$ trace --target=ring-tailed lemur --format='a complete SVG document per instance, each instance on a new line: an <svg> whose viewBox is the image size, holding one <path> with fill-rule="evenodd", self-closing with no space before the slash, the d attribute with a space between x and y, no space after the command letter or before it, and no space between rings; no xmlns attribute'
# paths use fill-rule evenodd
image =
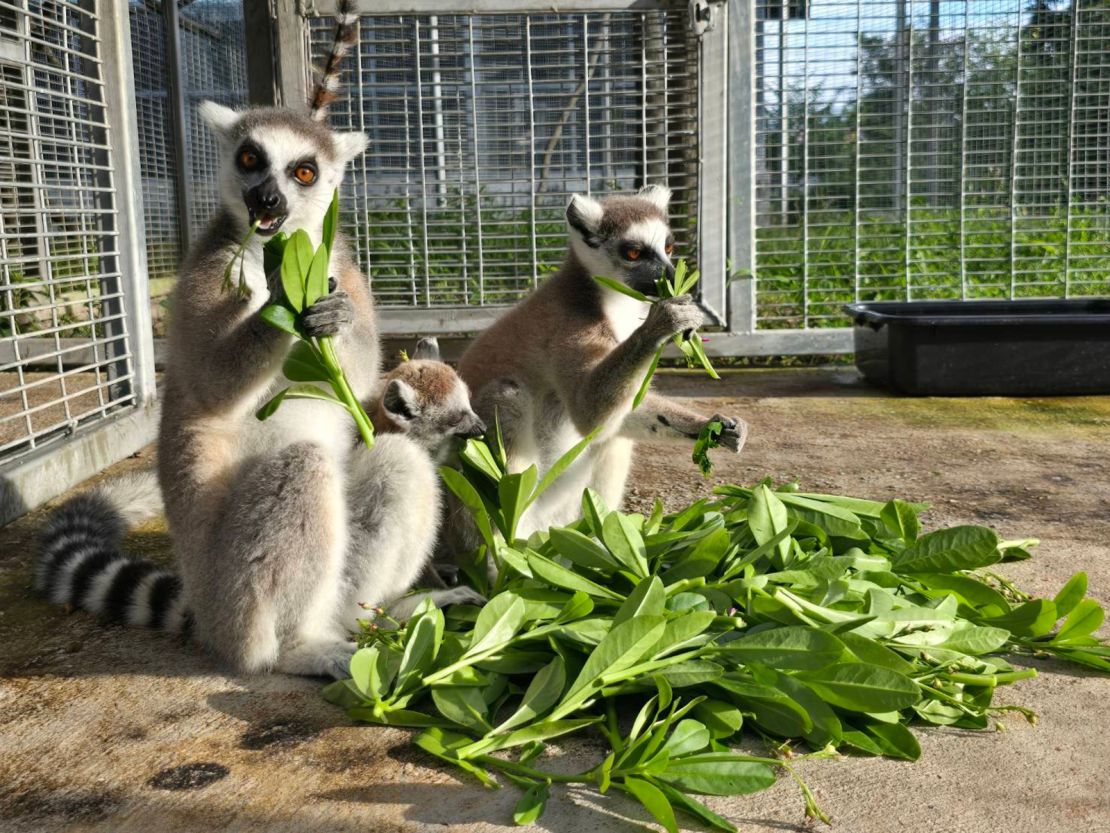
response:
<svg viewBox="0 0 1110 833"><path fill-rule="evenodd" d="M347 484L349 536L343 574L339 622L346 630L357 630L357 620L366 617L365 604L386 605L394 618L405 619L421 600L430 596L437 604L483 601L479 595L463 587L404 595L430 562L440 521L441 493L436 466L450 451L454 439L481 435L486 427L470 407L468 387L449 366L440 362L436 341L429 339L419 342L412 358L385 376L380 398L368 403L378 432L376 446L368 453L353 456ZM112 621L176 632L190 629L193 617L186 605L181 583L175 573L119 551L124 532L135 522L161 514L163 508L155 472L147 470L114 478L67 502L49 516L43 538L43 550L35 583L52 601L84 609ZM65 567L74 559L86 560L83 551L97 556L98 571L80 579Z"/></svg>
<svg viewBox="0 0 1110 833"><path fill-rule="evenodd" d="M475 395L475 410L488 422L498 415L513 472L536 463L541 475L565 452L596 427L603 426L588 451L524 514L519 533L524 537L549 525L567 523L577 516L582 490L590 485L614 508L621 503L635 439L692 439L710 419L725 425L720 444L738 452L744 441L747 427L742 420L715 415L709 419L667 398L650 393L634 413L631 405L656 351L674 335L698 327L704 318L691 297L671 298L650 306L594 282L594 274L616 279L646 294L655 294L655 280L664 272L672 276L673 239L666 216L671 191L661 186L647 186L634 195L612 196L600 202L578 194L571 198L566 213L570 239L568 253L560 270L487 330L465 351L458 370ZM454 511L450 523L466 525Z"/></svg>
<svg viewBox="0 0 1110 833"><path fill-rule="evenodd" d="M197 639L237 670L249 672L275 668L289 673L344 675L353 648L338 617L343 600L348 539L348 493L361 493L357 478L375 479L379 474L358 459L370 453L352 441L346 413L330 404L306 399L288 402L264 424L254 417L255 410L286 384L280 371L293 337L265 323L258 311L281 294L281 281L264 273L262 241L284 225L306 230L314 246L322 240L322 219L348 163L366 148L364 134L332 131L312 115L272 107L238 112L207 101L198 110L220 140L220 209L184 263L173 295L158 451L158 473L180 579L120 557L114 542L119 530L97 505L72 504L46 543L40 575L53 599L114 611L130 596L145 595L151 626L191 623ZM309 336L331 338L352 389L362 400L374 396L379 374L379 348L371 296L342 236L336 236L330 267L338 286L302 313L300 325ZM250 225L257 226L241 257L245 293L225 291L224 273ZM66 545L74 536L96 530L97 538L80 546Z"/></svg>

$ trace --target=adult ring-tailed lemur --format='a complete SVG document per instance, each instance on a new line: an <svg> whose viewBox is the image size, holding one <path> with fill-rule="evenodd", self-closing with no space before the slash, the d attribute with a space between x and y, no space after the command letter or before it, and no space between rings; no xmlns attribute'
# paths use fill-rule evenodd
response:
<svg viewBox="0 0 1110 833"><path fill-rule="evenodd" d="M384 525L387 521L349 506L357 496L414 488L437 488L433 478L384 483L383 479L422 471L423 447L402 437L367 450L357 440L344 410L313 400L288 401L265 423L254 418L256 409L286 383L280 370L292 337L262 321L259 309L281 296L281 283L263 270L262 242L280 228L305 230L315 246L322 238L322 219L347 164L366 148L364 134L333 131L323 123L326 107L336 96L340 60L357 40L357 17L341 2L335 43L307 114L269 107L238 112L208 101L199 112L220 139L220 209L184 262L173 296L158 445L158 473L179 576L119 552L118 544L125 520L114 504L96 491L60 507L48 524L35 581L52 599L137 624L192 632L198 640L237 670L248 672L275 669L296 674L345 676L353 647L343 620L352 592L378 594L358 601L380 602L401 595L420 571L382 561L417 558L407 547L384 547L375 559L353 559L348 546L376 530L351 533L352 519ZM341 235L330 255L334 289L302 313L300 324L310 336L331 336L349 382L360 400L371 401L379 391L379 349L374 310L367 285ZM254 222L258 226L242 257L248 297L222 289L224 272L244 234ZM362 564L382 575L350 576L352 565Z"/></svg>

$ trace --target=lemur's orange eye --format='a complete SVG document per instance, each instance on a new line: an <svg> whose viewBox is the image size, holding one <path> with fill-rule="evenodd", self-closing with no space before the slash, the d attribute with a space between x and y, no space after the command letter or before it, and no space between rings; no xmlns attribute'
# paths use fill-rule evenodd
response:
<svg viewBox="0 0 1110 833"><path fill-rule="evenodd" d="M669 256L673 253L674 247L674 242L668 242L664 248L665 253Z"/></svg>
<svg viewBox="0 0 1110 833"><path fill-rule="evenodd" d="M296 167L294 171L294 176L301 185L310 185L314 183L317 177L317 172L314 166L306 164L301 164Z"/></svg>
<svg viewBox="0 0 1110 833"><path fill-rule="evenodd" d="M629 247L624 251L624 257L628 260L633 261L638 260L641 255L641 251L639 248Z"/></svg>
<svg viewBox="0 0 1110 833"><path fill-rule="evenodd" d="M258 163L259 159L257 153L250 149L243 149L239 155L239 163L242 168L247 169L253 169Z"/></svg>

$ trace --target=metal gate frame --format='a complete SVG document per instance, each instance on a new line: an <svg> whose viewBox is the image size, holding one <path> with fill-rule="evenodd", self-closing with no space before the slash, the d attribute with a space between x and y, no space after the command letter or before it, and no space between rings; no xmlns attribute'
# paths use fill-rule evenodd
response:
<svg viewBox="0 0 1110 833"><path fill-rule="evenodd" d="M103 264L102 272L118 271L129 355L122 355L118 361L131 363L131 379L120 383L129 386L134 404L103 419L97 425L79 428L71 437L47 444L15 460L11 467L0 469L0 526L152 442L156 433L156 402L153 347L146 257L142 242L144 235L141 186L137 165L138 137L127 4L110 0L85 0L85 5L94 9L101 47L99 56L101 100L91 103L105 111L106 136L112 165L106 176L115 204L114 218L118 235L117 269ZM14 338L0 340L4 354L18 355ZM34 339L25 339L17 348L29 347L28 354L35 356Z"/></svg>

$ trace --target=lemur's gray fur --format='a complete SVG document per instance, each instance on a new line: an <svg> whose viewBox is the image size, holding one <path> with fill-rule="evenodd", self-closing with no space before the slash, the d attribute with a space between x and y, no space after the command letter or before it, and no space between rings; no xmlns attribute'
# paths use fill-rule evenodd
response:
<svg viewBox="0 0 1110 833"><path fill-rule="evenodd" d="M621 504L635 439L671 439L689 442L710 419L723 422L722 445L738 452L747 433L743 420L716 415L707 418L670 399L650 393L634 413L631 405L656 351L675 334L697 328L704 316L690 297L673 298L650 306L596 283L594 274L617 279L646 294L655 294L655 282L662 272L672 275L673 237L665 216L671 191L661 186L647 186L635 194L613 196L600 201L574 194L566 211L570 245L562 268L485 332L465 351L458 370L475 395L475 410L489 424L498 415L513 472L536 463L541 475L565 452L598 425L601 432L583 456L527 511L520 525L521 536L576 519L583 487L592 486L613 508ZM467 527L467 519L453 510L450 525ZM451 547L464 548L471 542L452 535Z"/></svg>
<svg viewBox="0 0 1110 833"><path fill-rule="evenodd" d="M434 338L418 343L412 358L384 377L381 398L367 403L379 432L374 449L350 457L347 484L349 527L338 618L343 629L357 630L357 620L367 616L363 604L384 604L395 619L406 619L419 602L430 596L437 604L483 601L466 586L403 595L429 565L440 520L441 499L435 464L447 455L456 437L478 436L485 427L470 407L467 387L449 366L441 363ZM127 527L164 511L155 471L145 470L114 478L67 502L48 517L36 582L54 602L71 604L115 621L173 631L189 631L195 617L186 605L180 580L171 572L120 552L120 541ZM80 558L79 573L66 569L71 560Z"/></svg>

